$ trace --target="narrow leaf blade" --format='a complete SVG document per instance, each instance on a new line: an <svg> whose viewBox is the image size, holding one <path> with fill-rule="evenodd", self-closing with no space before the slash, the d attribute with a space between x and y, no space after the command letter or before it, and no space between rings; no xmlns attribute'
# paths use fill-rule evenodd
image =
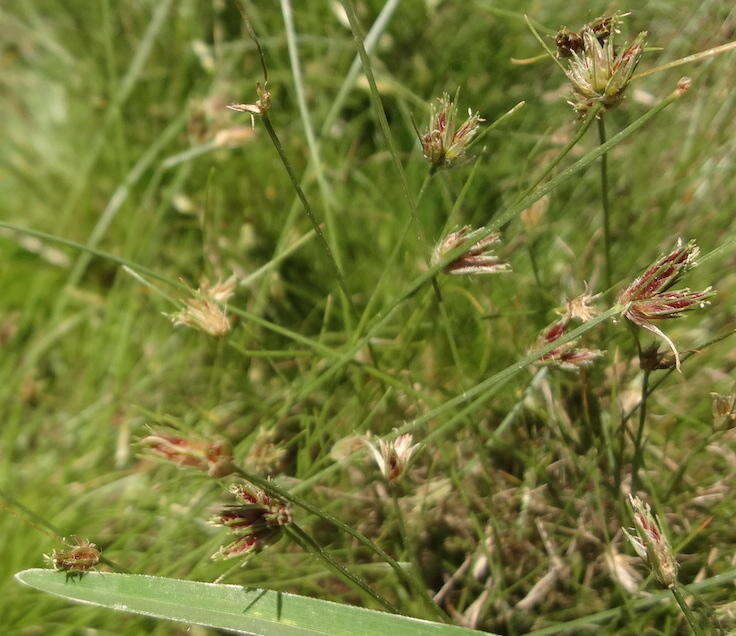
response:
<svg viewBox="0 0 736 636"><path fill-rule="evenodd" d="M67 580L62 573L46 569L30 569L16 573L16 579L25 585L74 601L137 614L245 633L272 636L298 636L309 634L349 635L359 633L365 636L414 636L418 634L440 636L456 636L482 633L474 630L416 619L275 591L141 575L90 572L77 580Z"/></svg>

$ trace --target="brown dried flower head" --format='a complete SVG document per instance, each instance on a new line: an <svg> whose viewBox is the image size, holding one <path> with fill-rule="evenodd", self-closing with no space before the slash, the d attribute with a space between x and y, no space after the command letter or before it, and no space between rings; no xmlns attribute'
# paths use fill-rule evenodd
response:
<svg viewBox="0 0 736 636"><path fill-rule="evenodd" d="M208 521L211 525L227 527L236 535L235 539L212 555L212 559L227 559L246 556L273 543L279 539L285 526L292 522L291 506L286 502L270 496L256 486L243 482L231 485L229 492L235 496L239 503L226 506Z"/></svg>
<svg viewBox="0 0 736 636"><path fill-rule="evenodd" d="M582 322L586 322L599 315L600 311L592 305L600 296L600 294L590 295L586 286L586 291L582 294L570 300L566 303L565 316L571 319L578 320Z"/></svg>
<svg viewBox="0 0 736 636"><path fill-rule="evenodd" d="M407 433L398 436L389 442L379 438L377 445L367 440L366 443L382 475L389 483L393 483L403 475L414 452L418 448L419 444L412 445L413 440L413 436Z"/></svg>
<svg viewBox="0 0 736 636"><path fill-rule="evenodd" d="M96 545L83 538L72 534L66 548L62 550L54 549L50 555L44 555L45 558L55 570L65 572L68 578L80 577L91 569L97 566L100 562L101 554Z"/></svg>
<svg viewBox="0 0 736 636"><path fill-rule="evenodd" d="M186 299L183 308L175 314L169 316L175 325L184 325L216 337L224 336L231 330L231 321L221 304L227 302L234 294L237 280L234 275L224 281L217 281L212 285L205 279L192 298Z"/></svg>
<svg viewBox="0 0 736 636"><path fill-rule="evenodd" d="M281 463L286 455L286 448L281 444L277 444L277 432L272 428L261 426L258 430L246 456L245 465L249 466L251 470L261 473L266 473L273 472L276 467Z"/></svg>
<svg viewBox="0 0 736 636"><path fill-rule="evenodd" d="M661 320L681 317L684 312L707 306L709 298L715 294L711 287L695 293L686 288L675 290L670 290L681 278L684 273L695 266L699 250L693 240L684 245L679 238L676 247L669 253L661 257L623 291L617 300L617 304L624 306L623 315L633 323L650 331L665 341L674 354L676 367L680 370L680 359L676 347L670 338L654 323Z"/></svg>
<svg viewBox="0 0 736 636"><path fill-rule="evenodd" d="M619 52L614 43L615 38L623 14L599 18L584 26L578 34L563 28L558 33L556 40L558 51L558 57L569 58L566 74L571 83L576 99L570 104L580 113L585 113L596 103L602 104L604 108L609 109L619 104L624 97L624 93L639 62L645 46L646 32L639 33L633 43Z"/></svg>
<svg viewBox="0 0 736 636"><path fill-rule="evenodd" d="M620 32L619 28L622 18L630 14L617 12L611 15L599 17L590 22L584 27L590 30L595 36L602 46L611 36ZM575 32L564 26L558 30L555 40L558 58L567 58L572 57L574 53L580 54L584 48L582 32Z"/></svg>
<svg viewBox="0 0 736 636"><path fill-rule="evenodd" d="M480 123L484 121L478 114L469 109L468 116L465 121L458 125L457 106L446 92L442 97L435 100L431 106L429 127L426 133L419 136L425 158L434 169L445 168L450 168L462 161L471 142L478 130Z"/></svg>
<svg viewBox="0 0 736 636"><path fill-rule="evenodd" d="M629 495L629 500L635 524L633 528L623 529L625 535L637 553L648 565L659 581L667 587L674 587L677 583L678 564L668 541L662 532L656 516L652 513L649 505L637 497Z"/></svg>
<svg viewBox="0 0 736 636"><path fill-rule="evenodd" d="M267 114L271 106L272 95L265 82L262 86L260 82L256 82L256 91L258 98L254 104L231 104L226 107L229 109L238 112L244 112L252 115L262 115Z"/></svg>
<svg viewBox="0 0 736 636"><path fill-rule="evenodd" d="M563 344L538 358L538 364L548 365L568 371L578 372L581 367L590 366L595 360L603 355L603 351L574 346L576 342L572 341ZM560 320L545 328L540 334L531 350L536 350L549 345L557 341L566 333L571 321L570 316L565 316Z"/></svg>
<svg viewBox="0 0 736 636"><path fill-rule="evenodd" d="M233 472L232 453L230 445L223 441L209 441L188 439L162 432L155 432L140 439L139 443L149 455L183 466L191 467L204 472L213 477L223 477Z"/></svg>
<svg viewBox="0 0 736 636"><path fill-rule="evenodd" d="M500 242L500 237L496 232L474 242L467 251L445 266L444 273L458 275L483 274L493 274L511 271L510 265L501 261L490 247ZM482 227L472 232L469 226L465 226L460 229L449 234L436 246L431 261L433 265L442 261L447 255L472 238L474 234L479 234L486 229Z"/></svg>
<svg viewBox="0 0 736 636"><path fill-rule="evenodd" d="M711 393L712 399L713 427L715 431L726 431L736 427L736 393L726 394Z"/></svg>

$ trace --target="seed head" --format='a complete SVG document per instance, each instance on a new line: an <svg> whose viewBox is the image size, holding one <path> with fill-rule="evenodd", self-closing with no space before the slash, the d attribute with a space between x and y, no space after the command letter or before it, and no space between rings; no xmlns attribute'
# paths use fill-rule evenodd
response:
<svg viewBox="0 0 736 636"><path fill-rule="evenodd" d="M271 106L271 94L266 82L262 86L260 82L256 82L256 90L258 98L254 104L231 104L226 107L229 109L238 112L245 112L251 115L262 115L267 114Z"/></svg>
<svg viewBox="0 0 736 636"><path fill-rule="evenodd" d="M461 124L457 126L457 107L448 94L444 93L442 97L435 100L431 107L429 128L420 138L424 156L434 169L445 168L450 168L462 161L471 142L478 130L480 123L484 121L478 114L469 109L467 119Z"/></svg>
<svg viewBox="0 0 736 636"><path fill-rule="evenodd" d="M228 559L247 555L277 541L280 537L284 527L292 522L291 508L288 503L270 496L260 489L248 483L243 482L231 485L229 492L235 496L239 503L226 506L208 521L211 525L228 527L236 536L233 542L220 548L211 558L215 559Z"/></svg>
<svg viewBox="0 0 736 636"><path fill-rule="evenodd" d="M571 319L578 320L582 322L586 322L600 314L600 311L591 304L600 297L600 293L592 295L588 293L587 286L586 291L582 294L568 301L567 301L564 315Z"/></svg>
<svg viewBox="0 0 736 636"><path fill-rule="evenodd" d="M477 241L463 254L445 266L444 273L456 275L475 274L492 274L510 271L510 265L501 261L490 247L495 244L500 242L500 235L493 233ZM435 248L432 258L432 265L441 262L445 256L472 238L474 234L479 234L485 229L482 227L473 232L469 226L465 226L460 229L447 235Z"/></svg>
<svg viewBox="0 0 736 636"><path fill-rule="evenodd" d="M246 456L245 462L251 469L260 473L264 473L273 472L286 455L286 449L284 445L277 443L277 434L275 429L262 426L258 430Z"/></svg>
<svg viewBox="0 0 736 636"><path fill-rule="evenodd" d="M185 325L216 337L223 336L231 330L231 321L221 304L226 302L234 295L237 279L232 276L224 281L217 281L212 285L205 279L193 297L185 300L183 308L175 314L169 316L175 325Z"/></svg>
<svg viewBox="0 0 736 636"><path fill-rule="evenodd" d="M711 393L712 399L713 425L714 431L727 431L736 426L736 394L725 394Z"/></svg>
<svg viewBox="0 0 736 636"><path fill-rule="evenodd" d="M68 578L80 577L85 573L99 564L101 556L101 554L97 546L86 539L72 535L66 549L60 550L54 549L50 555L44 555L45 558L55 570L66 572Z"/></svg>
<svg viewBox="0 0 736 636"><path fill-rule="evenodd" d="M715 292L709 287L699 292L693 292L686 288L675 290L669 289L679 281L684 273L695 266L699 250L693 240L685 245L678 239L675 249L660 258L626 288L618 298L617 303L624 306L623 315L633 323L650 331L664 340L674 353L676 368L680 370L680 358L674 343L654 322L667 319L681 317L685 311L705 307Z"/></svg>
<svg viewBox="0 0 736 636"><path fill-rule="evenodd" d="M389 442L379 438L377 445L367 440L366 442L381 473L386 481L392 483L399 479L404 473L408 465L410 459L419 444L412 445L413 440L413 436L407 433L398 436Z"/></svg>
<svg viewBox="0 0 736 636"><path fill-rule="evenodd" d="M565 72L571 83L576 99L571 103L577 112L584 114L595 104L600 102L606 110L620 104L631 78L639 62L645 46L646 32L639 33L632 44L626 47L619 53L614 42L622 14L600 18L584 26L578 34L563 28L558 32L557 39L558 56L569 59L568 68Z"/></svg>
<svg viewBox="0 0 736 636"><path fill-rule="evenodd" d="M571 341L563 344L540 357L537 363L559 368L563 370L577 372L584 366L590 366L595 360L603 355L602 351L579 347L575 348L575 342ZM560 339L566 332L572 319L567 315L560 320L545 328L540 334L531 350L536 350L546 346Z"/></svg>
<svg viewBox="0 0 736 636"><path fill-rule="evenodd" d="M202 440L192 440L161 432L156 432L142 438L139 442L148 454L182 466L188 466L204 472L213 477L223 477L233 472L232 453L230 446L226 442L220 441L209 442Z"/></svg>
<svg viewBox="0 0 736 636"><path fill-rule="evenodd" d="M633 528L623 529L624 533L636 552L648 565L659 581L668 588L675 586L677 582L678 564L668 541L662 532L656 516L652 513L649 505L637 497L629 495L629 500L635 524Z"/></svg>

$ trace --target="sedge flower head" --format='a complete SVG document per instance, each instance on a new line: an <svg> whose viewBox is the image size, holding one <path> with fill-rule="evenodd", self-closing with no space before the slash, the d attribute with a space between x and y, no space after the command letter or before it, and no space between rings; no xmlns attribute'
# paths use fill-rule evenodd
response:
<svg viewBox="0 0 736 636"><path fill-rule="evenodd" d="M212 555L212 559L227 559L246 556L275 542L281 537L284 527L292 523L292 515L290 505L286 502L269 495L259 488L250 484L243 482L232 485L229 491L237 499L238 503L226 506L210 519L210 525L227 527L236 535L235 539Z"/></svg>
<svg viewBox="0 0 736 636"><path fill-rule="evenodd" d="M85 573L99 564L101 557L101 553L97 546L86 539L73 535L67 543L65 550L54 549L50 555L44 555L45 558L54 569L58 571L65 572L68 578L80 577Z"/></svg>
<svg viewBox="0 0 736 636"><path fill-rule="evenodd" d="M629 495L629 503L632 510L634 522L634 528L624 529L625 535L640 558L646 562L653 573L662 584L668 587L673 587L677 582L678 564L668 541L662 531L658 520L651 510L649 505L637 497Z"/></svg>
<svg viewBox="0 0 736 636"><path fill-rule="evenodd" d="M413 436L407 433L398 436L389 442L380 438L376 444L367 440L366 443L382 475L387 482L392 483L399 479L404 473L414 452L418 448L419 444L412 444L413 440Z"/></svg>
<svg viewBox="0 0 736 636"><path fill-rule="evenodd" d="M453 167L464 159L469 146L478 131L480 123L484 121L478 113L469 108L467 118L462 123L458 123L458 108L449 95L445 93L442 97L435 100L431 107L429 128L425 133L419 136L425 158L434 169Z"/></svg>
<svg viewBox="0 0 736 636"><path fill-rule="evenodd" d="M497 233L493 233L472 243L469 249L445 266L444 273L458 275L483 274L493 274L510 271L510 265L502 261L490 247L500 242L500 237ZM449 234L436 246L431 261L433 265L442 261L445 256L472 238L474 234L478 234L484 231L484 227L472 232L470 226L465 226L460 229Z"/></svg>
<svg viewBox="0 0 736 636"><path fill-rule="evenodd" d="M602 351L581 347L576 347L574 340L560 345L539 358L537 363L548 366L556 367L563 370L577 372L583 367L590 366L595 360L603 355ZM531 350L536 350L554 343L563 337L570 325L571 319L569 315L542 330Z"/></svg>
<svg viewBox="0 0 736 636"><path fill-rule="evenodd" d="M679 282L683 274L695 266L699 250L693 241L684 244L679 238L676 247L666 255L662 256L624 290L616 302L624 307L623 315L635 325L645 328L664 340L673 352L677 369L680 370L680 359L677 349L672 341L655 323L662 320L681 317L684 312L706 306L709 300L715 293L710 286L699 292L694 292L687 288L672 291L671 287Z"/></svg>
<svg viewBox="0 0 736 636"><path fill-rule="evenodd" d="M564 29L557 35L558 56L568 58L568 66L565 72L572 86L576 98L572 105L582 115L597 103L608 109L618 105L622 101L626 89L641 58L645 46L646 32L639 33L633 42L619 51L614 42L620 15L600 19L587 24L578 34Z"/></svg>
<svg viewBox="0 0 736 636"><path fill-rule="evenodd" d="M600 311L592 305L600 296L600 294L591 295L586 286L586 291L582 294L566 302L564 315L572 319L578 320L582 322L586 322L599 315Z"/></svg>
<svg viewBox="0 0 736 636"><path fill-rule="evenodd" d="M712 403L713 429L716 431L726 431L736 427L736 393L726 394L711 393Z"/></svg>
<svg viewBox="0 0 736 636"><path fill-rule="evenodd" d="M251 104L231 104L226 107L229 109L238 112L244 112L250 114L251 116L256 115L261 116L267 114L271 106L272 96L267 84L265 82L262 86L260 82L257 82L256 87L257 99L255 103Z"/></svg>
<svg viewBox="0 0 736 636"><path fill-rule="evenodd" d="M179 465L194 468L204 472L213 477L223 477L233 472L232 453L230 446L226 442L189 439L162 432L154 432L138 440L139 444L143 447L147 454Z"/></svg>
<svg viewBox="0 0 736 636"><path fill-rule="evenodd" d="M181 310L175 314L169 316L172 320L175 326L184 325L216 337L222 336L228 333L232 327L230 318L222 305L228 301L234 294L237 280L232 276L224 281L217 281L211 285L207 280L203 281L193 297L186 299Z"/></svg>

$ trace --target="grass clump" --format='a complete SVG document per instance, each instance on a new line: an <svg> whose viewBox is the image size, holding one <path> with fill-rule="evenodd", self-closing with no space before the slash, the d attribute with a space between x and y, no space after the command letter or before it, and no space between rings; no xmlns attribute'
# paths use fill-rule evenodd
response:
<svg viewBox="0 0 736 636"><path fill-rule="evenodd" d="M9 630L173 632L171 625L66 604L17 586L9 576L52 553L63 571L79 573L59 539L73 535L103 554L99 568L264 587L506 634L552 633L581 627L665 633L728 630L733 571L730 485L736 471L732 422L732 266L734 176L733 11L722 3L647 4L629 16L608 13L606 4L476 2L202 3L191 0L97 5L51 0L43 10L17 0L0 9L6 90L1 96L8 144L0 180L3 302L0 311L2 438L0 476L4 623ZM233 487L239 503L223 508L223 487ZM655 603L648 593L663 586L670 603Z"/></svg>

